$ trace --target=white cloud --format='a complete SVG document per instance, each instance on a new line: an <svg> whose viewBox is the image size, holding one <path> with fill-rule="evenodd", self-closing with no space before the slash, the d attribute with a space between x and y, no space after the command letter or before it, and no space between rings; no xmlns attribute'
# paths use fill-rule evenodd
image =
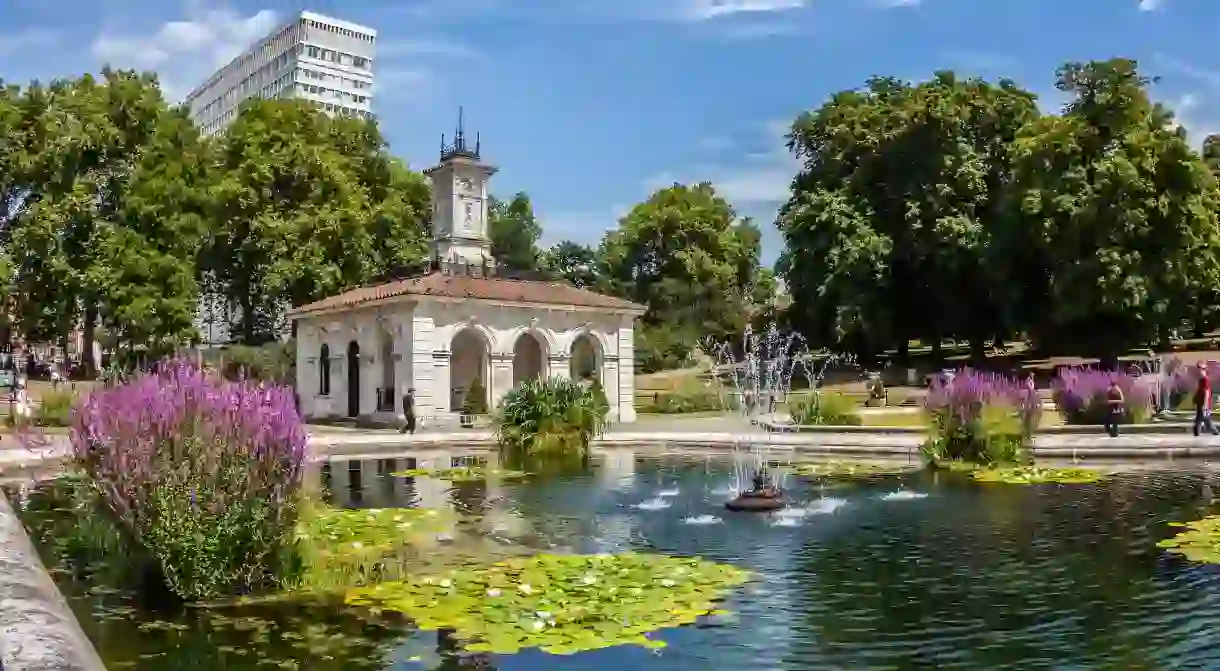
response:
<svg viewBox="0 0 1220 671"><path fill-rule="evenodd" d="M1140 0L1138 6L1139 10L1142 12L1151 12L1161 10L1165 5L1165 0Z"/></svg>
<svg viewBox="0 0 1220 671"><path fill-rule="evenodd" d="M379 62L405 56L440 56L467 59L480 56L478 51L465 44L441 38L410 38L408 39L383 39L378 41L376 48Z"/></svg>
<svg viewBox="0 0 1220 671"><path fill-rule="evenodd" d="M735 206L752 211L760 206L777 206L788 198L791 181L799 169L799 161L787 150L785 137L790 125L790 120L774 120L765 123L750 139L753 143L761 141L765 147L764 151L742 152L735 160L695 166L676 172L665 172L646 180L645 187L650 191L671 185L675 182L686 183L711 182L721 194Z"/></svg>
<svg viewBox="0 0 1220 671"><path fill-rule="evenodd" d="M268 9L249 15L242 15L229 9L214 9L192 13L188 19L166 22L150 34L104 32L95 39L90 49L95 58L118 67L156 70L169 99L179 99L216 69L229 61L252 43L265 36L277 25L277 15Z"/></svg>
<svg viewBox="0 0 1220 671"><path fill-rule="evenodd" d="M698 21L708 20L740 14L758 14L783 12L805 8L809 6L811 0L685 0L680 10L682 17L689 20Z"/></svg>

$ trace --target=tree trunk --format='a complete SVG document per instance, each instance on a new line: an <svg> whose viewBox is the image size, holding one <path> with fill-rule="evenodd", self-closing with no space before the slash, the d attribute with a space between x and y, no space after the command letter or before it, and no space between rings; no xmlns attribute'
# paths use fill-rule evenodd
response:
<svg viewBox="0 0 1220 671"><path fill-rule="evenodd" d="M986 342L984 338L980 336L975 336L970 338L970 358L976 363L983 363L986 359Z"/></svg>
<svg viewBox="0 0 1220 671"><path fill-rule="evenodd" d="M240 306L242 317L241 342L248 345L254 340L254 308L252 299L247 292L243 292ZM230 340L233 338L230 333Z"/></svg>
<svg viewBox="0 0 1220 671"><path fill-rule="evenodd" d="M909 341L904 338L899 345L897 352L897 362L904 365L908 364L910 360L909 345Z"/></svg>
<svg viewBox="0 0 1220 671"><path fill-rule="evenodd" d="M88 301L84 310L82 328L82 355L81 359L85 380L92 380L96 378L98 362L94 358L94 346L98 313L96 305Z"/></svg>

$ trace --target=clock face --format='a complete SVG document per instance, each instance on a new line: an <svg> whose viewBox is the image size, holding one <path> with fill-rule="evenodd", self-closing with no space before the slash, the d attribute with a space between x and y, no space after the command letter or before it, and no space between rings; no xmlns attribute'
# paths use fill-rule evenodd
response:
<svg viewBox="0 0 1220 671"><path fill-rule="evenodd" d="M474 186L472 181L466 177L459 177L456 181L458 188L464 190L469 191L473 190Z"/></svg>

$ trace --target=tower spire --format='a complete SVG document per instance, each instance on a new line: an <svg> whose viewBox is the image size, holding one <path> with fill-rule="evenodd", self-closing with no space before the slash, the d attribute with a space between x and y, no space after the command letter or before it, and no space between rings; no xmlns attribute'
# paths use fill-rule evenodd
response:
<svg viewBox="0 0 1220 671"><path fill-rule="evenodd" d="M475 147L471 150L467 143L464 124L464 107L459 106L457 122L453 143L449 145L445 144L443 134L442 138L441 161L454 156L464 156L468 158L480 159L481 139L480 134L476 133Z"/></svg>

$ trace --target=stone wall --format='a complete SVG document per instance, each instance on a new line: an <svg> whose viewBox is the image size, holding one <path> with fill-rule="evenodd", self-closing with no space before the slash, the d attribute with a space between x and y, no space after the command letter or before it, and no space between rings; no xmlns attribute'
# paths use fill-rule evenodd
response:
<svg viewBox="0 0 1220 671"><path fill-rule="evenodd" d="M0 491L0 669L7 671L104 671L104 667L94 647L83 632L65 600L42 563L20 520L4 495Z"/></svg>

